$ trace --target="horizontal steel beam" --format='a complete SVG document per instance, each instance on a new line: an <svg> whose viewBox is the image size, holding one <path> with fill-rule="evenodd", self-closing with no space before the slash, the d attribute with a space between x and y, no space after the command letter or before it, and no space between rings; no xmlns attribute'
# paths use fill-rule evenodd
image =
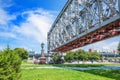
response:
<svg viewBox="0 0 120 80"><path fill-rule="evenodd" d="M105 28L113 23L116 23L117 20L117 23L120 19L120 0L110 0L112 1L106 0L108 1L100 0L68 0L64 7L54 22L49 32L48 33L48 51L65 51L82 46L84 46L85 42L84 40L88 40L87 41L89 45L92 41L92 40L96 40L99 36L100 38L100 39L104 36L109 36L109 32L107 32L105 33L104 27ZM91 36L90 38L89 34L93 35L97 35L97 37L93 37L91 41ZM65 47L66 49L69 45L69 49L64 50ZM77 45L79 40L80 41L81 41L79 45ZM119 30L115 30L118 32L119 34ZM87 37L89 39L86 39L86 35ZM111 25L110 28L112 28ZM111 29L110 32L112 31ZM113 32L112 35L114 32L113 30ZM104 30L101 30L102 29Z"/></svg>

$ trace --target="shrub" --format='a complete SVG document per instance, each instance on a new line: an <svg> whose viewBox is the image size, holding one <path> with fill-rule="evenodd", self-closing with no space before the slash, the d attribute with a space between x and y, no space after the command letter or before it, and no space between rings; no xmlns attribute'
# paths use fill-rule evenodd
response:
<svg viewBox="0 0 120 80"><path fill-rule="evenodd" d="M18 54L22 60L27 59L28 58L28 54L27 50L26 50L23 48L16 48L12 51L14 51L14 53Z"/></svg>
<svg viewBox="0 0 120 80"><path fill-rule="evenodd" d="M20 78L20 70L21 60L19 56L17 55L19 54L15 54L12 50L10 50L9 46L8 48L2 51L0 51L0 80L19 80Z"/></svg>

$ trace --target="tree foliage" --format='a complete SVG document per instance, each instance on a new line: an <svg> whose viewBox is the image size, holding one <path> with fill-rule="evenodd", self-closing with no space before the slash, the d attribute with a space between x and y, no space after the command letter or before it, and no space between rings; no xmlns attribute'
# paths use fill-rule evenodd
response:
<svg viewBox="0 0 120 80"><path fill-rule="evenodd" d="M21 61L20 57L16 54L15 54L13 50L10 50L9 46L8 48L2 51L0 51L0 80L19 80L20 76L20 69Z"/></svg>
<svg viewBox="0 0 120 80"><path fill-rule="evenodd" d="M54 53L52 59L50 63L54 64L53 63L55 64L59 64L64 63L64 59L63 61L62 56L60 53Z"/></svg>
<svg viewBox="0 0 120 80"><path fill-rule="evenodd" d="M23 59L27 59L28 58L28 54L27 50L26 50L23 48L15 48L14 51L14 53L18 54L21 58L23 61Z"/></svg>
<svg viewBox="0 0 120 80"><path fill-rule="evenodd" d="M77 50L74 54L75 54L75 59L78 60L83 60L81 61L86 60L87 60L88 57L86 52L85 51L80 49L81 50Z"/></svg>
<svg viewBox="0 0 120 80"><path fill-rule="evenodd" d="M67 52L65 58L66 61L73 60L74 60L74 56L73 58L74 54L74 52Z"/></svg>
<svg viewBox="0 0 120 80"><path fill-rule="evenodd" d="M86 51L79 49L81 50L78 50L74 52L67 52L65 58L66 61L73 60L77 60L79 64L80 59L81 61L92 60L96 60L100 59L100 57L98 53L97 52L93 52L89 53L91 52L86 52Z"/></svg>
<svg viewBox="0 0 120 80"><path fill-rule="evenodd" d="M90 52L89 54L89 58L88 56L89 60L96 60L100 59L100 55L96 52Z"/></svg>
<svg viewBox="0 0 120 80"><path fill-rule="evenodd" d="M61 59L61 56L53 56L53 61L55 62Z"/></svg>

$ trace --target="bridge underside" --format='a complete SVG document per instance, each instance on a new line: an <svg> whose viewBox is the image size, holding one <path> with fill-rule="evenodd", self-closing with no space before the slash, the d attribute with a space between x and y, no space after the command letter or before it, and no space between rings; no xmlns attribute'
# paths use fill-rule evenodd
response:
<svg viewBox="0 0 120 80"><path fill-rule="evenodd" d="M120 0L68 0L68 1L56 19L53 24L49 32L48 33L48 53L51 52L66 52L71 50L77 48L103 40L116 36L120 35Z"/></svg>
<svg viewBox="0 0 120 80"><path fill-rule="evenodd" d="M90 33L79 38L74 40L74 41L71 42L60 47L55 49L56 50L51 50L54 52L66 52L79 47L85 46L89 44L90 44L103 40L116 36L120 35L120 19L117 20L111 23L106 25L99 29Z"/></svg>

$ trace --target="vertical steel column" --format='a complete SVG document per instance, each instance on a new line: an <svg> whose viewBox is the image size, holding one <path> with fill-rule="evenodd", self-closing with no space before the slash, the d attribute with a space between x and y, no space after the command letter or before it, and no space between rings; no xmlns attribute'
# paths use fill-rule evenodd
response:
<svg viewBox="0 0 120 80"><path fill-rule="evenodd" d="M48 50L47 51L49 55L50 49L50 43L49 45L50 40L49 37L50 37L48 33L47 36L48 34L47 39Z"/></svg>
<svg viewBox="0 0 120 80"><path fill-rule="evenodd" d="M119 13L120 15L120 0L118 0L118 3Z"/></svg>
<svg viewBox="0 0 120 80"><path fill-rule="evenodd" d="M102 23L103 19L102 20L103 16L103 8L102 1L98 1L99 5L98 4L99 8L99 12L100 16L99 14L100 20L100 25Z"/></svg>
<svg viewBox="0 0 120 80"><path fill-rule="evenodd" d="M77 0L76 5L76 19L77 17L76 24L76 35L80 34L79 33L79 25L78 21L79 13L79 5L78 0Z"/></svg>
<svg viewBox="0 0 120 80"><path fill-rule="evenodd" d="M50 36L48 32L47 35L47 56L48 54L47 59L47 63L51 62L50 61L50 42L49 44L50 40L49 38Z"/></svg>

